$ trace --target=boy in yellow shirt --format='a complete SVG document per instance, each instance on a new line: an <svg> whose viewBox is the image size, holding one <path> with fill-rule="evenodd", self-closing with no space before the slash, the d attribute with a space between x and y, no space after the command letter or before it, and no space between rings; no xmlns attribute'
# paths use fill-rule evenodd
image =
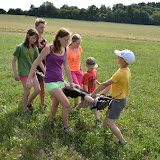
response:
<svg viewBox="0 0 160 160"><path fill-rule="evenodd" d="M118 57L118 63L120 66L120 67L114 75L110 79L105 82L101 83L99 87L93 91L92 96L93 97L95 97L97 93L103 90L104 88L104 90L101 94L101 95L104 94L105 95L108 91L111 85L111 95L112 95L114 99L119 100L117 101L112 101L112 102L109 107L109 108L106 112L106 116L102 126L104 128L107 126L111 129L112 133L117 137L119 141L116 143L122 145L127 144L127 142L122 135L120 130L119 129L115 124L116 121L119 117L121 112L126 105L127 101L127 98L129 94L129 85L131 78L131 73L129 68L127 66L135 61L135 57L133 52L129 50L125 49L127 50L118 51L120 50L115 50L115 53Z"/></svg>

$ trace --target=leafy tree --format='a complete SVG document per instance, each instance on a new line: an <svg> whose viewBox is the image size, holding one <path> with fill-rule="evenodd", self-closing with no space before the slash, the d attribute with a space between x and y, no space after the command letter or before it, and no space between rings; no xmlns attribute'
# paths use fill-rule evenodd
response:
<svg viewBox="0 0 160 160"><path fill-rule="evenodd" d="M30 8L29 12L28 10L28 15L31 16L37 16L38 14L38 8L34 8L36 7L33 5L31 5Z"/></svg>
<svg viewBox="0 0 160 160"><path fill-rule="evenodd" d="M56 8L53 4L53 3L46 1L48 2L44 2L41 6L36 8L33 4L28 11L23 11L19 8L15 9L10 8L7 14L24 15L53 18L64 18L82 20L95 21L116 22L121 23L142 24L151 24L160 25L160 2L153 2L145 3L143 2L138 4L134 4L126 6L121 3L120 3L113 5L112 9L103 5L98 9L95 5L92 5L85 9L84 8L80 9L78 7L74 6L69 7L69 6L65 4L59 9ZM5 10L1 9L0 10L0 14L5 14L6 12Z"/></svg>
<svg viewBox="0 0 160 160"><path fill-rule="evenodd" d="M87 10L88 20L94 21L98 21L99 19L99 17L98 12L99 12L98 8L94 5L90 6L89 6Z"/></svg>
<svg viewBox="0 0 160 160"><path fill-rule="evenodd" d="M110 10L108 10L106 16L105 22L114 22L113 19L113 12Z"/></svg>
<svg viewBox="0 0 160 160"><path fill-rule="evenodd" d="M57 8L53 5L53 3L46 1L48 2L44 2L39 8L36 8L32 5L31 4L30 12L32 15L35 14L35 16L39 16L51 18L55 18L58 17L58 12Z"/></svg>
<svg viewBox="0 0 160 160"><path fill-rule="evenodd" d="M19 8L18 8L16 9L15 10L15 14L18 15L23 15L23 10Z"/></svg>
<svg viewBox="0 0 160 160"><path fill-rule="evenodd" d="M87 20L87 10L83 8L81 10L80 8L79 15L79 20Z"/></svg>
<svg viewBox="0 0 160 160"><path fill-rule="evenodd" d="M99 13L102 14L106 14L107 13L107 9L105 5L101 5L100 10L99 8Z"/></svg>
<svg viewBox="0 0 160 160"><path fill-rule="evenodd" d="M127 12L123 10L119 9L118 9L114 12L113 13L113 20L114 22L125 23L126 22Z"/></svg>
<svg viewBox="0 0 160 160"><path fill-rule="evenodd" d="M158 25L160 25L160 12L156 12L152 14L150 18L151 22L151 24Z"/></svg>
<svg viewBox="0 0 160 160"><path fill-rule="evenodd" d="M23 11L19 8L15 9L8 9L10 10L6 13L8 14L21 15L23 15Z"/></svg>
<svg viewBox="0 0 160 160"><path fill-rule="evenodd" d="M6 11L4 9L0 8L0 14L6 14Z"/></svg>
<svg viewBox="0 0 160 160"><path fill-rule="evenodd" d="M112 6L114 7L112 8L113 12L117 10L117 9L124 10L125 10L125 6L121 3L117 4Z"/></svg>
<svg viewBox="0 0 160 160"><path fill-rule="evenodd" d="M60 10L63 9L67 9L65 10L69 9L69 6L65 4L60 8Z"/></svg>
<svg viewBox="0 0 160 160"><path fill-rule="evenodd" d="M126 20L127 23L132 23L133 15L134 7L133 9L132 5L126 7L128 8L126 9L128 17Z"/></svg>
<svg viewBox="0 0 160 160"><path fill-rule="evenodd" d="M149 14L145 11L141 9L142 10L138 10L136 8L133 12L133 14L132 23L139 24L149 24L150 20L149 18Z"/></svg>

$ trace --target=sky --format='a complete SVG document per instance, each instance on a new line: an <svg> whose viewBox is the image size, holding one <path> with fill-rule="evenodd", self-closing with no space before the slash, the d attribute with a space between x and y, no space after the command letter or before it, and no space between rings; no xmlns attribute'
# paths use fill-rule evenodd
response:
<svg viewBox="0 0 160 160"><path fill-rule="evenodd" d="M146 3L151 2L160 2L159 0L78 0L80 1L74 0L3 0L0 5L0 9L1 8L7 11L11 8L16 9L16 8L20 8L24 11L25 10L29 10L31 5L33 4L35 7L39 7L42 3L48 1L52 3L56 8L60 8L61 7L65 4L67 4L69 6L77 6L79 9L84 8L88 9L88 6L94 5L99 8L102 6L100 5L105 5L106 7L110 7L112 8L114 4L122 3L124 5L137 4L142 2Z"/></svg>

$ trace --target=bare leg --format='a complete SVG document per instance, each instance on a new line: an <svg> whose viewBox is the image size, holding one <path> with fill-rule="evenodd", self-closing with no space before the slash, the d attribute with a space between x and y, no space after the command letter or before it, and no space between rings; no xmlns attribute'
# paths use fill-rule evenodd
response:
<svg viewBox="0 0 160 160"><path fill-rule="evenodd" d="M26 112L27 110L28 99L30 92L26 85L26 82L25 81L21 81L23 86L24 92L23 98L23 102L24 110L22 111Z"/></svg>
<svg viewBox="0 0 160 160"><path fill-rule="evenodd" d="M96 109L94 109L94 113L96 118L96 120L100 120L99 111Z"/></svg>
<svg viewBox="0 0 160 160"><path fill-rule="evenodd" d="M109 116L108 118L110 110L108 109L106 112L106 116L103 123L102 127L105 128L107 126L111 129L112 133L123 143L125 143L125 139L124 139L122 134L121 133L121 132L117 126L115 125L116 119L109 119Z"/></svg>
<svg viewBox="0 0 160 160"><path fill-rule="evenodd" d="M95 102L94 101L94 100L90 95L86 95L84 98L85 100L91 103Z"/></svg>
<svg viewBox="0 0 160 160"><path fill-rule="evenodd" d="M68 119L69 108L70 104L68 99L67 98L64 94L62 90L60 88L56 88L48 92L56 99L56 103L55 105L53 101L53 113L55 113L57 109L56 107L59 101L61 103L62 107L62 118L64 127L67 128L69 126Z"/></svg>
<svg viewBox="0 0 160 160"><path fill-rule="evenodd" d="M53 97L53 101L51 109L50 121L54 121L55 115L57 111L59 103L57 99Z"/></svg>
<svg viewBox="0 0 160 160"><path fill-rule="evenodd" d="M95 99L90 96L91 95L86 95L84 98L84 100L90 103L91 104L95 103L93 104L96 105L98 100L98 98ZM75 107L75 109L80 110L81 107L78 105ZM99 114L99 111L95 116L97 115L98 116L97 114Z"/></svg>
<svg viewBox="0 0 160 160"><path fill-rule="evenodd" d="M31 79L33 80L33 83L34 91L31 95L28 101L28 104L26 105L30 104L31 104L31 103L36 96L40 93L40 87L38 81L38 79L36 78Z"/></svg>
<svg viewBox="0 0 160 160"><path fill-rule="evenodd" d="M74 99L75 103L75 105L77 105L79 101L79 97L78 97Z"/></svg>
<svg viewBox="0 0 160 160"><path fill-rule="evenodd" d="M39 82L41 90L40 94L41 104L44 105L45 103L45 83L43 82Z"/></svg>
<svg viewBox="0 0 160 160"><path fill-rule="evenodd" d="M109 115L110 110L108 109L106 112L106 116L103 122L102 127L105 128L106 128L107 124L107 120Z"/></svg>
<svg viewBox="0 0 160 160"><path fill-rule="evenodd" d="M116 137L120 140L121 143L125 143L125 139L124 139L122 134L121 133L120 129L115 125L116 120L113 120L108 118L107 120L107 124L108 126Z"/></svg>

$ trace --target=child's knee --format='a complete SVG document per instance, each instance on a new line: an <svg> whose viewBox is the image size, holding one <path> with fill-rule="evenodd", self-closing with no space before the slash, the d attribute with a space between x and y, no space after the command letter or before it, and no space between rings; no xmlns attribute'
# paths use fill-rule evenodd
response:
<svg viewBox="0 0 160 160"><path fill-rule="evenodd" d="M107 117L106 123L109 128L113 126L114 125L114 121L113 123L112 120L108 118Z"/></svg>
<svg viewBox="0 0 160 160"><path fill-rule="evenodd" d="M28 90L26 91L24 91L24 95L22 96L29 97L30 91Z"/></svg>
<svg viewBox="0 0 160 160"><path fill-rule="evenodd" d="M42 89L38 88L36 89L35 90L36 94L38 94L42 91L40 90Z"/></svg>
<svg viewBox="0 0 160 160"><path fill-rule="evenodd" d="M66 102L64 107L68 109L69 109L70 105L69 101L67 102Z"/></svg>

